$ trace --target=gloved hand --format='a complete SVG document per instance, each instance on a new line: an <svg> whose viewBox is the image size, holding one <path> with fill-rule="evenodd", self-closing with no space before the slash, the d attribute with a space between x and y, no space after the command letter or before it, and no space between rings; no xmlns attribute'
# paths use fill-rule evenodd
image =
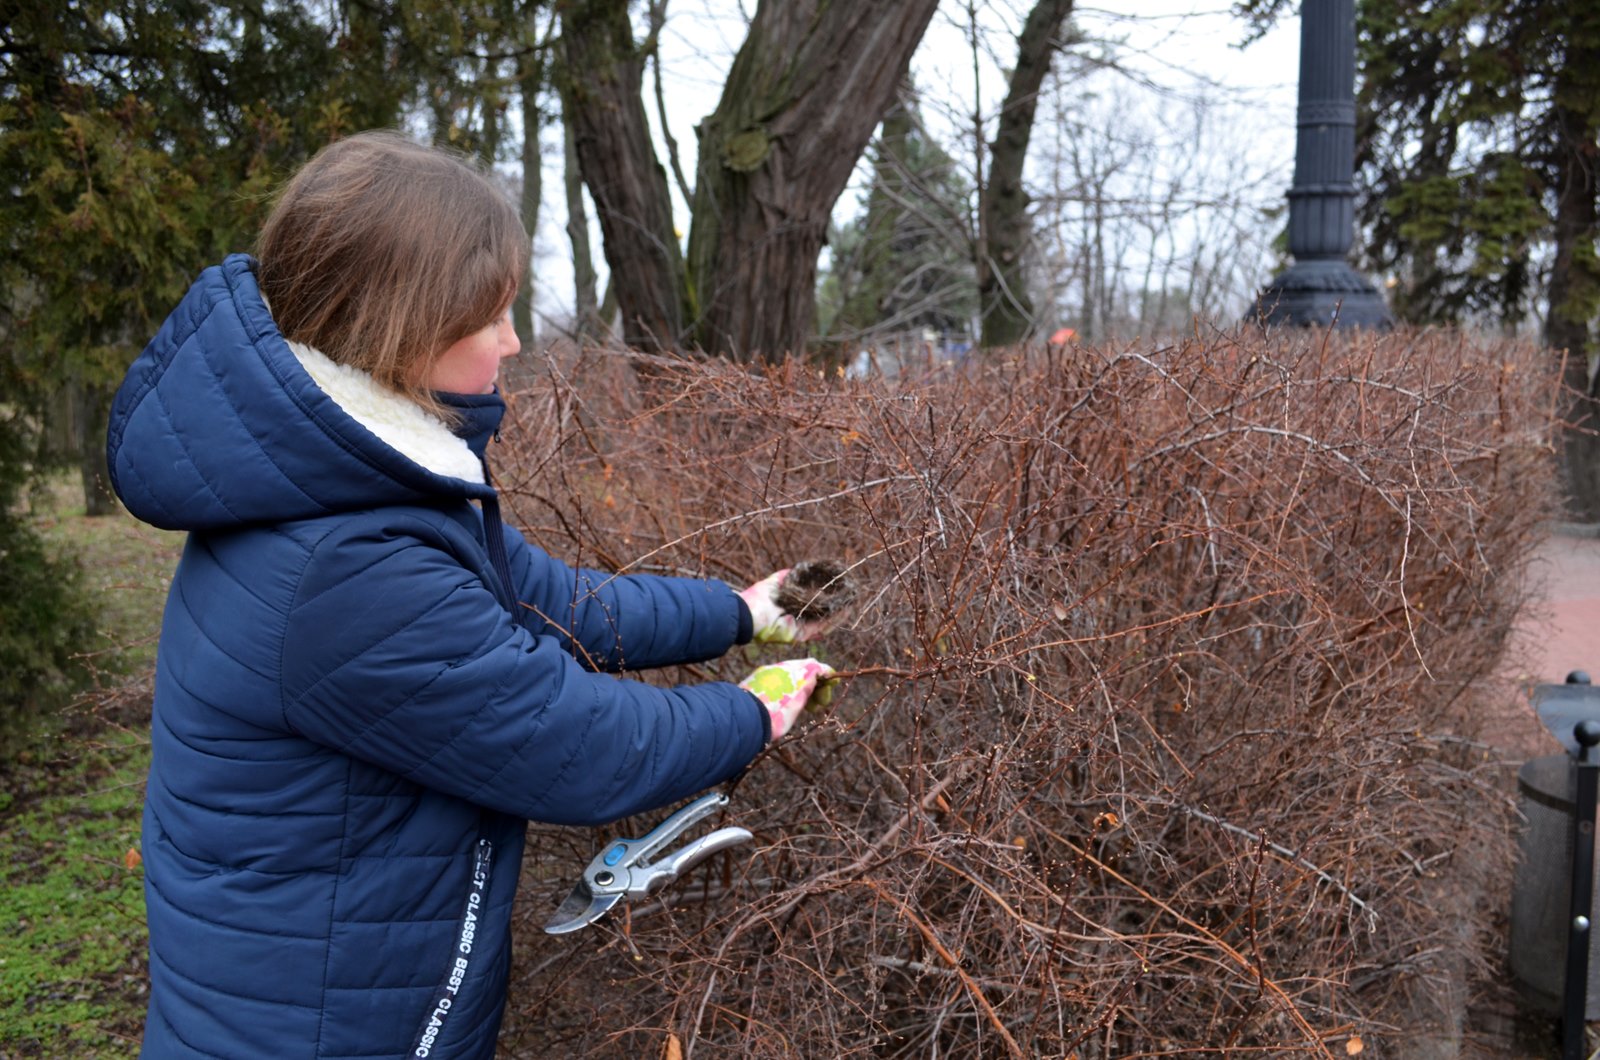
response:
<svg viewBox="0 0 1600 1060"><path fill-rule="evenodd" d="M834 566L815 563L803 563L775 572L738 593L749 609L753 620L753 641L757 643L789 644L812 639L826 632L840 616L829 613L839 597L845 595L847 582ZM800 617L796 611L808 614L807 618Z"/></svg>
<svg viewBox="0 0 1600 1060"><path fill-rule="evenodd" d="M772 739L776 740L788 732L803 709L811 705L825 706L832 701L834 668L814 659L807 658L766 665L758 668L740 683L740 687L754 694L767 709L771 720Z"/></svg>
<svg viewBox="0 0 1600 1060"><path fill-rule="evenodd" d="M754 642L787 644L806 639L800 621L794 616L783 611L776 601L777 590L789 573L787 568L769 575L738 593L748 607L752 617Z"/></svg>

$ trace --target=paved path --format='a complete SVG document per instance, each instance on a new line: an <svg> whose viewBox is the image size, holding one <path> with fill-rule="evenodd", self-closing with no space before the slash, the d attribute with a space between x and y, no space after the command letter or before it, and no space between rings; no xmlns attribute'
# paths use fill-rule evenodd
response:
<svg viewBox="0 0 1600 1060"><path fill-rule="evenodd" d="M1600 535L1558 530L1542 543L1530 571L1532 599L1519 622L1506 656L1507 675L1515 685L1509 690L1508 716L1484 735L1493 743L1523 757L1560 752L1560 747L1536 720L1526 696L1515 691L1540 683L1561 683L1572 670L1585 670L1600 685Z"/></svg>
<svg viewBox="0 0 1600 1060"><path fill-rule="evenodd" d="M1584 670L1600 685L1600 536L1590 528L1558 528L1540 544L1530 572L1530 600L1515 628L1500 670L1504 691L1493 695L1506 709L1484 719L1483 740L1501 751L1509 767L1529 758L1564 753L1561 746L1536 718L1528 693L1536 683L1562 683L1572 670ZM1534 1017L1527 1012L1501 1013L1493 1003L1475 1012L1473 1039L1479 1051L1462 1054L1518 1060L1550 1060L1561 1055L1559 1025L1551 1016ZM1510 915L1509 888L1498 916ZM1590 1025L1590 1049L1594 1043L1595 1024ZM1507 770L1508 785L1514 772Z"/></svg>
<svg viewBox="0 0 1600 1060"><path fill-rule="evenodd" d="M1533 568L1533 580L1546 606L1544 615L1534 615L1523 625L1526 675L1536 680L1560 683L1572 669L1585 669L1600 683L1600 536L1582 536L1559 532L1543 542Z"/></svg>

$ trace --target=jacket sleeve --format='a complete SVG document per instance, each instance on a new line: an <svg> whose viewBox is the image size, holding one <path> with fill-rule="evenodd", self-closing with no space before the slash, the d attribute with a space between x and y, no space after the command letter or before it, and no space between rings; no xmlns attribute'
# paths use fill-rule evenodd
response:
<svg viewBox="0 0 1600 1060"><path fill-rule="evenodd" d="M614 672L696 662L721 656L736 644L750 640L748 611L731 587L718 580L639 575L619 576L596 570L571 568L526 542L518 532L507 527L507 547L519 601L589 669Z"/></svg>
<svg viewBox="0 0 1600 1060"><path fill-rule="evenodd" d="M665 689L592 672L579 664L560 639L514 622L486 585L453 553L446 531L415 515L342 528L313 549L285 625L282 650L284 722L293 732L426 786L500 811L558 824L599 824L675 801L735 775L765 743L765 715L755 698L731 683L704 683Z"/></svg>

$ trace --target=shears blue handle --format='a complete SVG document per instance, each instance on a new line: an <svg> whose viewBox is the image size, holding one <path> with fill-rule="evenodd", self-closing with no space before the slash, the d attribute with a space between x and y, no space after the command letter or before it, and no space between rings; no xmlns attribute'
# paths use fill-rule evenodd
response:
<svg viewBox="0 0 1600 1060"><path fill-rule="evenodd" d="M582 880L595 897L613 894L639 897L649 893L712 854L750 840L754 837L748 830L736 827L723 828L702 837L659 861L651 860L690 827L728 804L728 796L714 792L695 800L669 817L643 837L615 839L591 861Z"/></svg>
<svg viewBox="0 0 1600 1060"><path fill-rule="evenodd" d="M685 806L642 837L613 839L587 866L577 884L544 927L547 933L560 934L577 930L597 920L624 898L637 898L649 894L715 852L749 841L754 836L747 829L725 826L656 861L650 860L692 825L728 804L728 797L713 792Z"/></svg>

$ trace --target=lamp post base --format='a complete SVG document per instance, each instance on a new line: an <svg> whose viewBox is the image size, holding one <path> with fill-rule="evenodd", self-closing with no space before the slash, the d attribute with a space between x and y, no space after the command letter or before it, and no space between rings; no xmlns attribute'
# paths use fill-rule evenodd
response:
<svg viewBox="0 0 1600 1060"><path fill-rule="evenodd" d="M1321 326L1382 330L1393 326L1393 317L1373 284L1342 260L1312 260L1295 263L1266 286L1258 296L1252 319L1268 325Z"/></svg>

